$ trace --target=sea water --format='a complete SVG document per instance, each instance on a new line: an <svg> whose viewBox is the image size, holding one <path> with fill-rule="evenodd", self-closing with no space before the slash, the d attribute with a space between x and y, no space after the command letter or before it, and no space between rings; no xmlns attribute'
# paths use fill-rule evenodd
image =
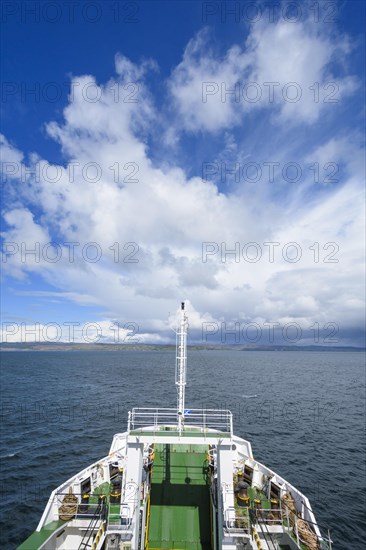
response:
<svg viewBox="0 0 366 550"><path fill-rule="evenodd" d="M330 530L335 549L344 550L364 548L365 532L364 515L365 509L364 446L365 398L364 354L356 352L263 351L189 351L186 405L192 408L228 408L234 413L234 434L250 440L255 458L277 472L304 493L310 500L319 525ZM2 428L1 469L1 550L13 549L35 529L51 491L68 478L108 453L113 434L126 430L128 410L134 407L176 407L176 394L174 373L175 351L66 351L33 352L3 352L1 364Z"/></svg>

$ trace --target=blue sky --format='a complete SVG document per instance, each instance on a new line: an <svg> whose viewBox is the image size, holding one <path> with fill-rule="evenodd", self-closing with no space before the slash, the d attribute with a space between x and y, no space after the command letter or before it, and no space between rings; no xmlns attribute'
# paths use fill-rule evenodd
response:
<svg viewBox="0 0 366 550"><path fill-rule="evenodd" d="M174 313L181 299L188 302L192 342L364 345L364 61L364 2L352 1L324 3L196 2L101 2L52 3L30 2L3 3L1 132L3 200L2 209L2 337L4 341L70 340L69 324L75 324L74 341L112 341L171 342Z"/></svg>

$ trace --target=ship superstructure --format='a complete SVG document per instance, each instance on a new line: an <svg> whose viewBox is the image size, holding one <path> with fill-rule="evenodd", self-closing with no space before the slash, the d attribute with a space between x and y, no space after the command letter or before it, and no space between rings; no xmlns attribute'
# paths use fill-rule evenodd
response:
<svg viewBox="0 0 366 550"><path fill-rule="evenodd" d="M65 482L52 492L36 531L17 550L275 550L332 550L331 538L321 533L308 499L285 479L253 458L250 442L234 435L232 413L228 410L206 409L186 409L185 394L187 359L187 319L184 302L182 303L177 334L176 370L177 408L137 408L128 413L128 431L114 435L109 454Z"/></svg>

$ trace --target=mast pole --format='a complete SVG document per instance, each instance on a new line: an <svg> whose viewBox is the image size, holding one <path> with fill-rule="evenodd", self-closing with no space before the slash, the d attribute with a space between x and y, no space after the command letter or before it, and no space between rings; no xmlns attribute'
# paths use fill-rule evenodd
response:
<svg viewBox="0 0 366 550"><path fill-rule="evenodd" d="M181 302L180 319L180 324L177 332L176 347L176 383L178 395L177 396L177 405L178 427L179 434L181 434L183 430L184 424L185 400L186 371L187 363L187 317L185 313L185 303Z"/></svg>

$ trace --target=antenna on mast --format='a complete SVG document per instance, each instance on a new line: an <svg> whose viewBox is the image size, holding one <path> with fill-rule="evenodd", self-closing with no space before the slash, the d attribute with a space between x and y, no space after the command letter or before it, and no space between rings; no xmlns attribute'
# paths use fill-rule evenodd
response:
<svg viewBox="0 0 366 550"><path fill-rule="evenodd" d="M185 401L186 370L187 362L187 328L188 326L187 317L185 313L185 303L181 301L180 318L180 322L178 330L176 332L176 379L175 381L178 394L177 401L178 430L181 435L184 425Z"/></svg>

